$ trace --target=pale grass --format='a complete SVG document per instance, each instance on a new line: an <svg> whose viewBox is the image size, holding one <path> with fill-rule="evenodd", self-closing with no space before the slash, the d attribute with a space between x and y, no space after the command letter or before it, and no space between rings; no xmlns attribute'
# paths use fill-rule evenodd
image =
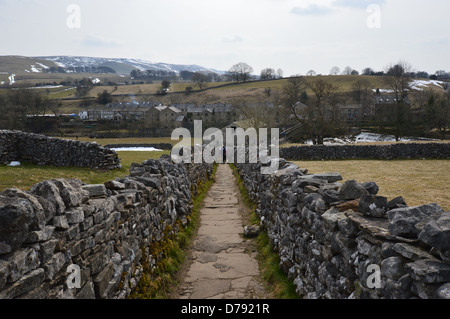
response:
<svg viewBox="0 0 450 319"><path fill-rule="evenodd" d="M389 161L367 160L347 160L345 161L302 161L294 162L300 167L308 169L309 173L313 174L331 172L338 172L343 176L344 180L342 183L349 180L355 180L360 183L372 181L376 182L380 189L379 195L387 197L390 200L401 195L410 207L432 203L437 203L447 211L450 210L450 160L401 160Z"/></svg>

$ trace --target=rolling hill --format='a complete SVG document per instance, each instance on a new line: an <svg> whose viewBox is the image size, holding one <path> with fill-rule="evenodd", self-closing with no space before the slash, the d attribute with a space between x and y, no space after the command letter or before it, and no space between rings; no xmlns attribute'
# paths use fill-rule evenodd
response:
<svg viewBox="0 0 450 319"><path fill-rule="evenodd" d="M172 71L178 73L184 70L193 72L204 71L208 71L220 73L220 71L205 68L201 66L195 65L172 64L159 62L157 63L138 59L118 58L81 57L79 56L46 56L42 57L36 57L39 59L52 62L59 66L64 68L71 67L100 67L104 66L113 69L118 74L125 75L129 75L134 68L142 71L149 70L155 70Z"/></svg>
<svg viewBox="0 0 450 319"><path fill-rule="evenodd" d="M60 80L69 74L73 75L73 68L87 70L77 74L86 73L108 73L123 77L128 77L132 70L154 70L171 71L179 74L183 70L194 72L214 72L222 75L225 72L194 65L172 64L160 62L156 63L138 59L118 58L107 58L74 56L43 56L37 57L15 56L0 56L0 85L2 82L9 84L18 78L33 82L33 80ZM101 72L102 69L113 70L113 72ZM60 73L50 73L51 69L53 71L57 70ZM101 71L94 72L96 69Z"/></svg>
<svg viewBox="0 0 450 319"><path fill-rule="evenodd" d="M42 73L46 69L57 66L54 62L49 60L38 58L19 56L0 56L0 73L5 74L34 73Z"/></svg>

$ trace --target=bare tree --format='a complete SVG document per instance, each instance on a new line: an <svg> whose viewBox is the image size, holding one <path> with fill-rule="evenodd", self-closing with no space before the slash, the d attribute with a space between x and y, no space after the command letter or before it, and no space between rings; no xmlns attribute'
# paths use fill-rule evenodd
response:
<svg viewBox="0 0 450 319"><path fill-rule="evenodd" d="M370 81L364 78L360 78L353 82L352 89L353 95L353 99L356 103L361 104L365 107L369 106L370 100Z"/></svg>
<svg viewBox="0 0 450 319"><path fill-rule="evenodd" d="M307 76L315 76L317 74L316 71L312 70L310 70L307 72Z"/></svg>
<svg viewBox="0 0 450 319"><path fill-rule="evenodd" d="M352 75L353 70L354 72L353 68L349 67L351 66L346 66L343 71L342 74L345 75Z"/></svg>
<svg viewBox="0 0 450 319"><path fill-rule="evenodd" d="M394 65L388 66L386 70L386 76L384 80L386 84L393 92L396 103L391 110L390 118L395 131L396 140L399 141L401 136L410 129L411 119L412 116L411 111L411 106L408 100L408 94L410 87L411 78L410 77L410 72L411 66L406 62L402 61Z"/></svg>
<svg viewBox="0 0 450 319"><path fill-rule="evenodd" d="M277 71L278 78L283 78L284 71L283 73L283 71L280 67Z"/></svg>
<svg viewBox="0 0 450 319"><path fill-rule="evenodd" d="M344 128L337 105L337 97L336 95L338 88L334 85L322 79L320 79L313 81L308 81L307 86L313 93L313 100L308 105L306 117L308 120L308 127L314 144L323 144L324 138L328 135L338 135L342 133Z"/></svg>
<svg viewBox="0 0 450 319"><path fill-rule="evenodd" d="M425 105L425 121L429 129L436 129L439 133L441 138L445 139L448 130L450 126L450 91L447 90L445 93L438 93L435 91L430 90L427 92L429 97L428 101Z"/></svg>
<svg viewBox="0 0 450 319"><path fill-rule="evenodd" d="M278 106L272 103L266 102L241 102L236 104L242 121L244 122L246 127L250 127L255 128L258 133L260 128L272 128L277 127L278 119L278 115L280 114Z"/></svg>
<svg viewBox="0 0 450 319"><path fill-rule="evenodd" d="M239 63L234 65L229 69L229 70L227 74L229 78L233 81L240 82L246 82L250 79L251 75L253 72L253 68L247 64L242 62Z"/></svg>
<svg viewBox="0 0 450 319"><path fill-rule="evenodd" d="M372 68L368 67L362 70L362 75L374 75L375 73L375 72Z"/></svg>
<svg viewBox="0 0 450 319"><path fill-rule="evenodd" d="M192 75L192 81L195 82L200 89L201 90L202 90L207 87L207 76L204 74L197 72Z"/></svg>
<svg viewBox="0 0 450 319"><path fill-rule="evenodd" d="M266 68L261 71L260 78L262 80L268 80L275 79L276 77L276 73L274 69L272 68Z"/></svg>
<svg viewBox="0 0 450 319"><path fill-rule="evenodd" d="M302 121L303 119L299 105L300 103L305 102L306 82L303 77L291 77L283 87L282 92L281 103L287 110L291 114L298 120L296 121Z"/></svg>
<svg viewBox="0 0 450 319"><path fill-rule="evenodd" d="M410 74L411 66L406 62L402 61L394 65L391 65L386 68L386 73L385 82L388 86L394 93L397 101L399 103L406 101L407 98L411 80Z"/></svg>
<svg viewBox="0 0 450 319"><path fill-rule="evenodd" d="M283 88L283 93L282 104L295 119L300 124L299 129L303 138L311 138L314 144L323 144L324 138L328 135L340 134L343 127L337 105L336 95L337 91L337 87L330 83L322 79L305 81L303 78L291 78ZM305 92L307 88L313 92L313 96L310 98L306 96Z"/></svg>
<svg viewBox="0 0 450 319"><path fill-rule="evenodd" d="M340 72L340 68L337 66L333 66L330 71L330 75L338 75Z"/></svg>

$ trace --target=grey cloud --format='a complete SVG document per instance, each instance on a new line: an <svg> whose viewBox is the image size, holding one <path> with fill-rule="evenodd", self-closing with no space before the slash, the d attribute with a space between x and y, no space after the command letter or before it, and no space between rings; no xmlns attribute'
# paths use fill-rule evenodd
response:
<svg viewBox="0 0 450 319"><path fill-rule="evenodd" d="M232 37L227 37L223 38L223 42L228 43L238 43L244 41L244 40L241 36L237 35L236 35Z"/></svg>

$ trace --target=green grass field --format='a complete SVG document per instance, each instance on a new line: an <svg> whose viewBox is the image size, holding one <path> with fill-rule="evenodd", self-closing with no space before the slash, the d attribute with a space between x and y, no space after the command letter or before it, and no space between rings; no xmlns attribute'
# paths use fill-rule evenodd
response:
<svg viewBox="0 0 450 319"><path fill-rule="evenodd" d="M390 200L401 195L410 207L432 203L437 203L446 210L450 210L450 190L448 185L450 184L450 160L403 160L389 161L367 160L346 160L344 161L308 161L294 162L300 167L308 169L309 173L313 174L331 172L338 172L343 176L344 180L342 183L348 180L355 180L360 183L372 181L376 182L380 189L378 195L387 197Z"/></svg>
<svg viewBox="0 0 450 319"><path fill-rule="evenodd" d="M283 86L287 83L288 78L268 81L260 81L243 83L221 82L207 83L206 88L217 91L233 91L238 90L261 89L270 88L274 90L281 90ZM365 79L369 81L371 87L375 88L384 86L383 79L382 77L369 76L349 76L340 75L336 76L326 76L304 77L308 81L313 81L322 79L335 85L343 92L351 90L353 83L357 80ZM160 87L160 83L155 83L151 84L138 84L123 86L119 86L116 91L113 92L113 86L99 86L94 88L91 92L90 96L94 96L106 89L106 90L114 95L123 94L154 94ZM173 83L170 92L185 92L186 87L190 86L194 89L199 90L195 83ZM226 86L221 86L225 84L230 84Z"/></svg>
<svg viewBox="0 0 450 319"><path fill-rule="evenodd" d="M0 191L5 189L14 187L24 190L28 190L34 185L42 181L59 178L72 178L79 179L83 182L89 184L96 184L103 183L110 180L113 180L117 177L124 177L129 175L129 169L132 163L141 163L145 160L150 159L159 159L162 154L170 154L170 151L156 152L127 152L118 152L122 167L120 170L107 171L85 168L67 167L38 166L25 163L19 167L0 166Z"/></svg>

